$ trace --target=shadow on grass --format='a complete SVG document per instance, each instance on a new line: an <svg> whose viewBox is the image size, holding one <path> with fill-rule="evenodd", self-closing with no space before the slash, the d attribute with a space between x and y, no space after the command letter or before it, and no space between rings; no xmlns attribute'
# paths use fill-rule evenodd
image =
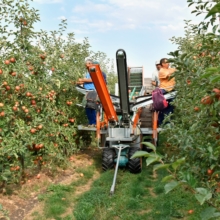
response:
<svg viewBox="0 0 220 220"><path fill-rule="evenodd" d="M110 193L110 188L113 180L114 170L110 170L106 172L101 171L102 151L98 149L93 149L94 153L89 149L85 149L84 152L94 159L94 165L87 167L81 167L77 169L77 172L82 172L86 177L72 183L65 188L56 186L50 191L48 191L48 195L45 200L44 217L63 220L73 219L80 220L94 219L107 220L111 219L136 220L140 220L144 219L151 220L172 220L176 219L199 220L201 211L204 207L200 206L191 193L181 188L178 188L167 194L164 193L164 185L166 184L161 182L162 178L167 175L166 170L158 170L156 176L152 170L152 166L146 167L145 159L143 162L143 171L139 174L132 174L128 171L124 169L119 169L116 183L115 194L111 196ZM92 177L95 171L97 171L101 173L100 177L93 182L91 188L86 192L81 195L76 196L77 187L83 187ZM191 209L195 210L190 216L187 211ZM66 213L68 208L72 211Z"/></svg>
<svg viewBox="0 0 220 220"><path fill-rule="evenodd" d="M178 218L194 220L200 219L201 210L205 207L201 207L190 192L185 191L181 187L167 194L164 193L164 187L165 183L160 182L162 178L168 174L163 170L158 170L156 177L153 175L152 166L148 167L147 168L144 162L142 173L135 175L123 170L119 170L118 173L115 194L111 197L109 193L113 178L114 170L112 170L102 173L99 179L94 182L90 190L81 196L77 201L73 214L77 220L90 219L99 219L103 220L112 219L129 219L139 220L143 219L156 220L170 220ZM189 215L187 211L191 209L195 210L193 214Z"/></svg>

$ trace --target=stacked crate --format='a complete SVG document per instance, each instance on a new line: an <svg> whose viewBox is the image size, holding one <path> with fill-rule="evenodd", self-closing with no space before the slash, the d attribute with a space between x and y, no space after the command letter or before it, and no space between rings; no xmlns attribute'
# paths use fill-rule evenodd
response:
<svg viewBox="0 0 220 220"><path fill-rule="evenodd" d="M136 96L140 92L143 86L145 87L145 94L151 94L154 88L153 87L151 83L151 78L144 78L143 69L143 67L129 67L128 70L128 81L129 89L132 91L135 87L136 89ZM147 106L142 109L142 112L140 116L141 123L141 127L144 128L152 128L152 117L151 106Z"/></svg>
<svg viewBox="0 0 220 220"><path fill-rule="evenodd" d="M152 112L150 108L148 107L146 107L142 109L142 112L140 116L141 126L141 128L152 128Z"/></svg>
<svg viewBox="0 0 220 220"><path fill-rule="evenodd" d="M151 106L147 106L143 108L142 111L141 116L140 114L141 126L143 128L152 128L152 115ZM144 78L145 93L147 94L151 94L154 88L153 87L151 83L151 78Z"/></svg>
<svg viewBox="0 0 220 220"><path fill-rule="evenodd" d="M137 89L135 90L138 94L141 90L143 85L143 67L129 67L128 70L128 86L131 91L133 91L134 87L135 88Z"/></svg>

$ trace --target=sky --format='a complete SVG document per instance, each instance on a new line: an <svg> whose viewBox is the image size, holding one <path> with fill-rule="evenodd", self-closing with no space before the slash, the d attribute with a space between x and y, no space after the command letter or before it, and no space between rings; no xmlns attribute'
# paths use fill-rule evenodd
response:
<svg viewBox="0 0 220 220"><path fill-rule="evenodd" d="M155 71L155 61L168 57L168 53L177 49L177 45L172 44L169 39L174 36L177 37L184 37L184 32L185 20L191 20L196 24L196 17L190 12L194 9L187 7L187 0L35 0L31 4L34 8L38 9L40 13L41 21L37 24L37 28L49 31L58 29L61 19L67 19L68 24L67 29L67 33L74 32L76 41L81 42L87 36L91 46L91 50L104 52L108 58L115 60L117 50L121 49L125 50L127 58L127 65L130 67L143 67L145 77L151 77L153 71Z"/></svg>

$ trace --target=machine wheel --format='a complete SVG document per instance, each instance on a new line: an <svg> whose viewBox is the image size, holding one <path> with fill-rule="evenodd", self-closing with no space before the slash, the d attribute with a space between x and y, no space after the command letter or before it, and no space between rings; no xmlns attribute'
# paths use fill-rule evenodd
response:
<svg viewBox="0 0 220 220"><path fill-rule="evenodd" d="M138 147L131 147L129 148L128 157L129 159L128 164L128 168L131 173L140 173L142 169L142 158L138 158L130 159L136 151L140 150L140 148Z"/></svg>
<svg viewBox="0 0 220 220"><path fill-rule="evenodd" d="M142 140L142 142L148 142L153 143L152 135L144 134ZM151 152L152 150L147 147L147 146L143 144L142 146L142 150L147 152Z"/></svg>
<svg viewBox="0 0 220 220"><path fill-rule="evenodd" d="M103 150L102 157L102 169L105 171L109 169L115 168L114 167L115 161L114 163L115 155L115 150L111 148L106 148Z"/></svg>

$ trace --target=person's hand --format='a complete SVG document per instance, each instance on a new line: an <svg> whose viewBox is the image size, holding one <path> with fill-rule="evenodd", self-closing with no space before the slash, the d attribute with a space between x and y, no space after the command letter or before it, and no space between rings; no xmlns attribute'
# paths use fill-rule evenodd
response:
<svg viewBox="0 0 220 220"><path fill-rule="evenodd" d="M154 86L156 86L156 82L154 81L153 81L150 83Z"/></svg>
<svg viewBox="0 0 220 220"><path fill-rule="evenodd" d="M83 79L81 78L80 77L76 83L77 84L83 84Z"/></svg>
<svg viewBox="0 0 220 220"><path fill-rule="evenodd" d="M174 73L176 70L175 68L169 68L169 71L170 75Z"/></svg>

